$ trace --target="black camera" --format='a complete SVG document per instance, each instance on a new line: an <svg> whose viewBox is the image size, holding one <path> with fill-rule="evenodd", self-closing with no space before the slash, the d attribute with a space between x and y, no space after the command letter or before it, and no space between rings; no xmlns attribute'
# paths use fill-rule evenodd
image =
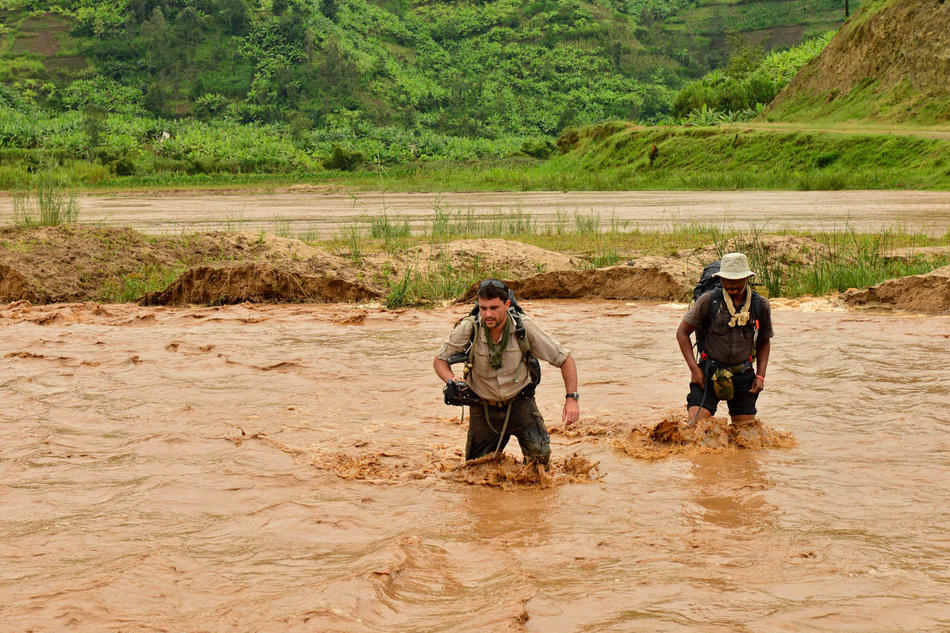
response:
<svg viewBox="0 0 950 633"><path fill-rule="evenodd" d="M455 406L472 406L481 404L481 399L464 381L454 380L446 383L443 391L445 404Z"/></svg>

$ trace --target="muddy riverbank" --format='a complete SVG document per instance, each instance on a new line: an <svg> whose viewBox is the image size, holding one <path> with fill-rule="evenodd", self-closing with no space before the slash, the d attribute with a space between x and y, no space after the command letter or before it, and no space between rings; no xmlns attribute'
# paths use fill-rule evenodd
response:
<svg viewBox="0 0 950 633"><path fill-rule="evenodd" d="M550 426L558 480L548 487L488 485L499 471L456 471L465 437L456 409L444 406L430 360L462 309L387 311L344 305L249 305L179 308L86 304L0 307L0 394L5 404L0 416L0 552L0 619L12 630L124 631L129 630L383 631L641 631L802 629L842 632L942 631L950 618L945 598L949 576L944 535L950 522L946 449L950 380L943 363L950 333L950 316L856 313L819 302L775 302L772 361L759 407L762 420L796 438L794 446L766 450L688 451L656 460L626 450L636 430L681 411L687 373L672 336L685 306L658 302L525 301L526 309L577 356L583 419L575 429L557 429L563 393L557 371L546 367L538 403Z"/></svg>
<svg viewBox="0 0 950 633"><path fill-rule="evenodd" d="M67 225L55 227L8 227L0 229L0 302L28 301L32 303L136 301L145 305L232 304L246 302L301 303L318 302L384 303L392 307L389 297L403 284L415 283L422 288L411 301L429 304L471 298L471 283L488 276L506 279L519 296L526 299L659 299L674 301L689 298L704 265L717 259L721 251L744 250L743 237L721 238L721 242L677 250L665 247L665 255L649 255L628 246L613 253L614 265L597 265L591 252L553 251L520 242L500 239L461 239L444 242L420 240L365 253L359 245L321 245L260 233L213 232L154 237L131 229ZM950 276L940 264L950 261L950 246L899 249L880 255L882 262L911 263L927 274L890 279L877 287L848 290L841 299L854 305L886 306L909 310L939 312L950 310ZM755 234L750 244L762 254L754 265L802 273L850 259L854 267L864 266L863 253L851 253L809 236ZM589 236L573 243L587 249Z"/></svg>
<svg viewBox="0 0 950 633"><path fill-rule="evenodd" d="M556 223L559 217L573 218L574 214L595 214L607 222L614 219L645 230L666 230L689 223L744 230L752 226L770 231L796 229L828 231L849 226L867 233L889 228L940 235L950 231L950 192L928 191L753 191L697 192L647 191L609 192L382 193L378 192L329 193L303 185L279 192L199 192L87 194L80 197L80 222L130 228L151 234L220 230L275 232L275 226L293 236L335 237L346 227L368 228L373 218L386 214L408 222L417 232L431 225L434 213L471 213L482 218L519 212L527 214L543 226ZM0 224L13 223L12 198L0 194Z"/></svg>

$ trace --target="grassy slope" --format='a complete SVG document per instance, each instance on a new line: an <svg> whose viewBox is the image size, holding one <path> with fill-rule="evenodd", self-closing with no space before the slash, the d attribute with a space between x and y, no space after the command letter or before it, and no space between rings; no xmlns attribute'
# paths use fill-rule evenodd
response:
<svg viewBox="0 0 950 633"><path fill-rule="evenodd" d="M848 22L820 55L801 71L792 83L777 97L763 117L767 120L835 124L859 121L870 121L944 128L950 127L950 66L945 53L950 44L950 5L926 0L873 0Z"/></svg>
<svg viewBox="0 0 950 633"><path fill-rule="evenodd" d="M378 174L349 176L344 182L354 186L410 190L502 190L775 189L810 190L847 189L950 189L950 140L896 135L764 130L739 125L713 128L645 128L619 122L569 130L562 138L563 154L544 162L527 160L496 165L416 165L393 169ZM651 165L649 156L656 145L656 157Z"/></svg>

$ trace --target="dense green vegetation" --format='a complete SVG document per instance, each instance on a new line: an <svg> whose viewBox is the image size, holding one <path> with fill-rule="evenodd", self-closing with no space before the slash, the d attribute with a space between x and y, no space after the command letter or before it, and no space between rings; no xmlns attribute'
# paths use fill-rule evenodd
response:
<svg viewBox="0 0 950 633"><path fill-rule="evenodd" d="M770 103L782 88L786 86L802 67L820 53L831 39L833 32L828 32L790 49L767 54L760 47L744 46L736 49L724 67L710 72L701 78L685 85L676 95L673 105L674 114L683 117L695 116L705 110L727 113L749 112L754 116L761 112L762 107Z"/></svg>
<svg viewBox="0 0 950 633"><path fill-rule="evenodd" d="M519 156L548 157L558 134L567 127L614 119L657 120L673 111L677 88L727 61L734 52L745 53L790 45L835 25L843 16L837 0L753 0L738 5L730 0L571 0L422 2L417 0L124 0L108 3L89 0L0 0L0 187L9 187L29 173L51 169L84 185L140 180L141 184L201 182L203 174L220 174L212 180L238 183L257 180L252 174L276 174L282 180L301 179L325 169L353 169L362 164L391 165L434 159L453 161L494 160Z"/></svg>

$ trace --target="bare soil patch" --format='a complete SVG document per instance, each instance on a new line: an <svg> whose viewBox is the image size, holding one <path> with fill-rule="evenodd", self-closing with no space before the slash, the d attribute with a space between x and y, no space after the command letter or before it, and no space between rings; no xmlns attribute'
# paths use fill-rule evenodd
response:
<svg viewBox="0 0 950 633"><path fill-rule="evenodd" d="M888 280L870 288L849 290L842 294L843 300L850 305L875 307L885 307L924 312L950 312L950 266L945 266L922 275L917 275Z"/></svg>
<svg viewBox="0 0 950 633"><path fill-rule="evenodd" d="M342 260L324 252L311 249L297 240L286 240L243 234L212 233L175 236L151 237L130 229L63 225L54 227L0 229L0 263L6 267L0 274L0 284L14 288L17 275L28 282L20 296L8 296L8 300L21 299L45 303L99 300L106 296L108 287L124 277L159 272L176 273L193 266L226 261L289 262L305 259L316 269L334 271Z"/></svg>
<svg viewBox="0 0 950 633"><path fill-rule="evenodd" d="M721 247L724 252L748 252L750 245L754 243L760 248L769 252L777 262L786 265L808 265L814 263L828 254L829 248L817 240L808 236L785 235L766 235L760 234L755 236L749 235L748 238L738 237L730 238L722 243ZM677 252L678 257L696 262L709 263L719 258L719 248L714 245L698 249L684 249Z"/></svg>
<svg viewBox="0 0 950 633"><path fill-rule="evenodd" d="M380 293L364 285L351 282L331 274L309 274L273 264L257 262L214 264L195 267L187 270L164 291L147 293L139 302L145 305L231 304L245 302L358 302L380 298Z"/></svg>
<svg viewBox="0 0 950 633"><path fill-rule="evenodd" d="M519 297L526 299L559 298L586 299L643 299L678 300L687 297L695 281L685 262L667 258L645 257L633 261L627 265L585 270L565 270L539 274L523 279L510 280L509 284ZM474 297L474 289L469 293Z"/></svg>

